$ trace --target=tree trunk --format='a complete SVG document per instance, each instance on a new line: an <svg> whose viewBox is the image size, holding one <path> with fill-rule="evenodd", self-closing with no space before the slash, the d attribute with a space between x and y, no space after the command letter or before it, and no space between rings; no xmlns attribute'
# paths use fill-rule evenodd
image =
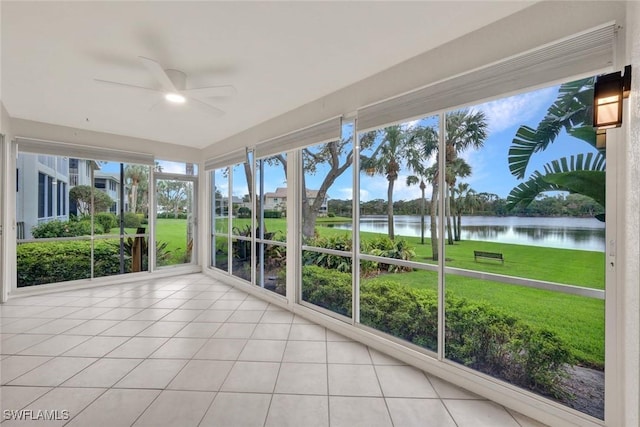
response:
<svg viewBox="0 0 640 427"><path fill-rule="evenodd" d="M461 241L461 213L459 210L457 217L457 232L456 241Z"/></svg>
<svg viewBox="0 0 640 427"><path fill-rule="evenodd" d="M394 230L394 224L393 201L393 192L394 180L389 180L387 197L388 203L387 207L388 223L388 233L390 240L394 240L395 235Z"/></svg>
<svg viewBox="0 0 640 427"><path fill-rule="evenodd" d="M450 204L449 187L445 185L445 210L447 229L447 234L448 244L451 245L453 244L452 226L451 221L451 211Z"/></svg>
<svg viewBox="0 0 640 427"><path fill-rule="evenodd" d="M134 213L136 212L137 206L137 201L138 183L137 181L133 181L131 187L131 196L130 211Z"/></svg>
<svg viewBox="0 0 640 427"><path fill-rule="evenodd" d="M438 235L436 219L437 203L438 205L437 196L437 185L433 184L432 187L432 191L430 211L430 224L431 238L432 254L432 258L434 261L438 261Z"/></svg>
<svg viewBox="0 0 640 427"><path fill-rule="evenodd" d="M426 205L425 198L425 188L424 183L421 183L421 197L422 195L421 204L421 210L420 214L421 218L421 244L423 244L424 246L425 228L425 203Z"/></svg>

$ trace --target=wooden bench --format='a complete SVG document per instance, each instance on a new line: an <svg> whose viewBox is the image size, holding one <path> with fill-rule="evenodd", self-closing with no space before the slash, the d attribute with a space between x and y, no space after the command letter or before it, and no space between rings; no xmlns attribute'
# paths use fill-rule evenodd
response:
<svg viewBox="0 0 640 427"><path fill-rule="evenodd" d="M474 259L477 263L478 258L490 259L494 260L498 260L502 262L504 265L504 261L503 254L501 253L492 252L480 251L474 251Z"/></svg>

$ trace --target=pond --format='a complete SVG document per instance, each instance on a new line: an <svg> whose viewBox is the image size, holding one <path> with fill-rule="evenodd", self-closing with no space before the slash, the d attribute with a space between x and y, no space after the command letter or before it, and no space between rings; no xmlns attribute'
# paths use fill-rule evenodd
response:
<svg viewBox="0 0 640 427"><path fill-rule="evenodd" d="M605 245L605 224L594 218L554 217L504 217L482 216L463 216L462 221L462 240L474 240L558 248L597 251L604 251ZM421 232L420 215L395 215L394 220L395 235L415 237L420 237ZM361 216L360 221L360 231L386 234L388 230L388 221L386 216ZM328 225L333 228L350 230L353 225L349 222ZM425 219L425 238L430 238L430 219L427 215Z"/></svg>

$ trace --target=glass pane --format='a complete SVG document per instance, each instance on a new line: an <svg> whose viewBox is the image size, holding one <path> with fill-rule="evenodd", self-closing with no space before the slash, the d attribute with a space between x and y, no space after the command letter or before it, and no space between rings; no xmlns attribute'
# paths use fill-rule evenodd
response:
<svg viewBox="0 0 640 427"><path fill-rule="evenodd" d="M280 240L280 236L286 236L287 181L286 172L286 154L281 154L265 159L261 159L257 161L256 185L262 206L260 207L262 227L258 227L257 234L257 239L274 240Z"/></svg>
<svg viewBox="0 0 640 427"><path fill-rule="evenodd" d="M251 282L251 270L252 244L251 240L245 240L234 238L232 240L232 247L233 255L231 272L235 276L241 278L247 281Z"/></svg>
<svg viewBox="0 0 640 427"><path fill-rule="evenodd" d="M259 244L259 248L257 266L256 284L261 287L272 291L284 296L286 293L286 246L282 245L263 244Z"/></svg>
<svg viewBox="0 0 640 427"><path fill-rule="evenodd" d="M353 123L343 125L342 132L343 136L341 140L309 147L302 149L303 173L303 183L302 187L306 190L301 194L302 228L303 244L311 246L330 247L325 240L332 238L340 240L351 241L353 193L352 174L353 144ZM337 246L331 249L339 249Z"/></svg>
<svg viewBox="0 0 640 427"><path fill-rule="evenodd" d="M212 256L211 265L226 272L230 271L229 270L228 242L228 237L224 236L216 236L214 235L212 239Z"/></svg>
<svg viewBox="0 0 640 427"><path fill-rule="evenodd" d="M252 172L248 163L235 165L232 169L232 181L233 183L232 196L230 203L232 219L232 234L237 235L241 235L251 228L252 214L252 209L251 194L249 184L252 180Z"/></svg>
<svg viewBox="0 0 640 427"><path fill-rule="evenodd" d="M605 289L605 229L604 216L606 151L595 148L595 135L591 123L593 78L588 78L446 113L446 161L444 258L447 266L476 271L595 289ZM531 369L547 369L530 361L529 348L520 348L519 356L505 355L504 366L499 367L491 361L481 362L486 355L471 355L476 361L473 367L539 393L556 397L563 403L599 418L603 418L604 360L604 304L603 300L516 286L504 285L456 276L447 276L447 295L469 297L472 304L486 302L488 313L499 311L513 321L531 328L530 339L537 347L535 358L558 362L541 378L542 373L517 371L522 364L531 364ZM515 335L503 336L500 329L495 336L479 338L492 347L502 348L520 341L522 337ZM576 389L586 374L592 380ZM545 129L558 129L551 139ZM558 377L565 371L564 362L568 367L565 378ZM454 354L450 358L468 363Z"/></svg>
<svg viewBox="0 0 640 427"><path fill-rule="evenodd" d="M156 262L158 266L165 266L192 263L194 232L193 216L194 212L194 182L174 179L156 179L157 204L156 237Z"/></svg>
<svg viewBox="0 0 640 427"><path fill-rule="evenodd" d="M445 334L445 356L449 359L487 374L559 401L564 404L602 419L604 415L604 300L470 278L448 274L446 278Z"/></svg>
<svg viewBox="0 0 640 427"><path fill-rule="evenodd" d="M302 300L347 317L352 318L352 258L343 256L331 255L314 251L304 250L302 254L303 265L302 270Z"/></svg>
<svg viewBox="0 0 640 427"><path fill-rule="evenodd" d="M438 142L438 120L435 115L378 130L359 134L361 151L360 160L360 222L359 227L361 243L360 250L364 253L378 256L422 262L434 262L434 248L430 239L431 234L435 232L437 205L434 194L437 194L437 170L435 164Z"/></svg>
<svg viewBox="0 0 640 427"><path fill-rule="evenodd" d="M160 173L164 173L179 174L190 176L197 176L198 172L197 164L191 163L179 162L163 160L158 160L160 161L156 161L155 167L155 171Z"/></svg>
<svg viewBox="0 0 640 427"><path fill-rule="evenodd" d="M407 269L391 264L381 264L371 261L361 260L360 267L360 323L371 327L395 337L432 351L437 351L438 303L438 296L437 292L438 276L436 272ZM380 273L394 273L384 275Z"/></svg>
<svg viewBox="0 0 640 427"><path fill-rule="evenodd" d="M228 203L229 183L228 169L226 168L215 170L212 175L213 182L212 189L212 215L213 219L212 228L215 233L228 233L228 225L229 207Z"/></svg>
<svg viewBox="0 0 640 427"><path fill-rule="evenodd" d="M57 241L18 243L16 248L17 254L17 287L23 287L51 283L56 283L74 280L87 279L91 278L91 242L88 240L68 241ZM118 263L117 259L113 260L112 264L102 266L108 270Z"/></svg>

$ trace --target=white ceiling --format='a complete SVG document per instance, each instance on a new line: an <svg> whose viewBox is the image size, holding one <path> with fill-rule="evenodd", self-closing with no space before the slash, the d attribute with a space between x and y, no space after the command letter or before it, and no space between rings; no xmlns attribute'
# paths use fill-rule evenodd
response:
<svg viewBox="0 0 640 427"><path fill-rule="evenodd" d="M1 1L1 99L12 117L143 138L201 148L326 95L414 56L530 6L531 2L512 1L425 2L109 2L17 2ZM100 85L94 82L96 78L152 87L158 84L139 61L138 56L153 58L167 68L182 69L189 77L187 87L233 84L239 92L232 99L215 101L227 113L219 118L187 105L150 107L162 100L163 95Z"/></svg>

